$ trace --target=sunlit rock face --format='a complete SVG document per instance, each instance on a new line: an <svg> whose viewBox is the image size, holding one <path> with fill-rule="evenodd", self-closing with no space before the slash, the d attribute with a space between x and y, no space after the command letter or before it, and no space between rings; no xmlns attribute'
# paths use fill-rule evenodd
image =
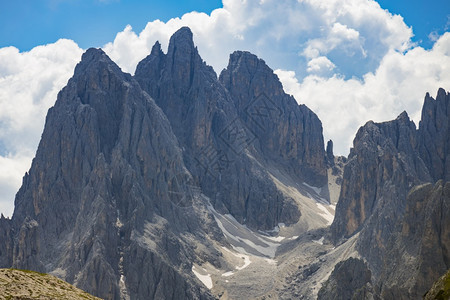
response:
<svg viewBox="0 0 450 300"><path fill-rule="evenodd" d="M357 250L366 261L372 273L376 294L385 299L407 299L420 297L450 266L448 249L449 243L447 214L450 200L448 192L449 122L449 95L441 88L435 100L426 94L419 129L410 121L406 113L402 113L396 120L382 123L369 122L358 131L344 173L340 197L331 231L332 240L337 244L359 232ZM434 270L430 264L436 265Z"/></svg>

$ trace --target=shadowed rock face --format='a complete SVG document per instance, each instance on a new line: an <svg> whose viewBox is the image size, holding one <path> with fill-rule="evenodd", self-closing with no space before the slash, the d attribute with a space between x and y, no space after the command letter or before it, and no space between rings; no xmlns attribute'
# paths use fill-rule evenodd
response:
<svg viewBox="0 0 450 300"><path fill-rule="evenodd" d="M418 183L431 180L427 169L417 154L416 147L416 130L414 124L404 111L396 120L383 123L375 123L371 121L364 126L360 128L354 140L354 147L349 155L348 162L344 170L344 175L340 198L337 207L335 219L331 227L332 234L336 242L340 237L349 237L360 230L373 214L377 208L383 208L388 213L402 212L404 208L404 201L410 188ZM387 206L393 209L388 211Z"/></svg>
<svg viewBox="0 0 450 300"><path fill-rule="evenodd" d="M230 65L222 74L219 81L214 71L202 61L192 41L192 32L187 28L182 28L173 35L170 41L167 55L161 51L159 43L155 44L149 56L139 63L135 76L142 87L151 95L166 114L183 150L183 157L187 167L204 192L211 200L216 209L233 215L238 221L256 229L271 229L279 223L291 224L297 221L300 215L291 200L280 193L274 184L267 169L271 166L281 167L294 176L315 185L324 185L326 180L326 168L321 124L316 115L304 106L297 105L294 99L283 93L280 81L273 72L263 61L248 53L238 52L230 56ZM257 116L258 109L269 104L271 113L263 112ZM260 65L250 71L242 67L256 63ZM239 85L233 85L229 82L239 82ZM255 75L263 72L264 76ZM232 73L236 78L229 78Z"/></svg>
<svg viewBox="0 0 450 300"><path fill-rule="evenodd" d="M436 100L426 96L419 131L403 112L396 120L383 123L369 122L358 131L344 173L342 187L334 221L331 227L331 236L336 244L360 231L357 243L358 252L366 261L372 273L374 285L378 296L384 299L411 299L423 295L432 283L450 267L448 258L450 246L448 231L449 226L446 215L450 198L447 194L447 165L449 133L448 129L449 95L440 89Z"/></svg>
<svg viewBox="0 0 450 300"><path fill-rule="evenodd" d="M337 264L330 276L322 286L318 294L318 299L325 300L331 300L368 299L373 296L373 289L371 281L371 273L362 259L350 258Z"/></svg>
<svg viewBox="0 0 450 300"><path fill-rule="evenodd" d="M396 224L396 228L386 246L384 265L380 277L382 281L388 283L380 289L381 298L386 299L417 299L422 297L432 284L436 280L450 268L450 183L441 180L434 184L427 183L413 188L407 196L405 213Z"/></svg>
<svg viewBox="0 0 450 300"><path fill-rule="evenodd" d="M418 149L421 157L427 166L434 181L441 179L448 181L450 178L450 136L449 132L450 122L450 94L446 93L444 89L439 89L437 96L435 101L427 92L425 99L423 108L421 121L419 125L418 135L419 145Z"/></svg>
<svg viewBox="0 0 450 300"><path fill-rule="evenodd" d="M10 219L6 218L1 213L0 220L0 266L7 266L12 260L12 234L11 225L12 223Z"/></svg>
<svg viewBox="0 0 450 300"><path fill-rule="evenodd" d="M55 106L49 110L43 135L35 159L16 197L16 207L12 221L15 234L11 265L15 267L54 273L101 298L116 299L128 295L133 299L142 298L146 295L169 299L186 298L210 298L208 292L197 286L189 274L192 252L183 236L189 233L193 244L196 238L204 239L205 234L202 226L214 227L211 218L201 216L192 202L188 211L174 203L169 190L174 189L171 179L177 176L178 184L184 184L190 176L184 165L177 140L164 113L130 75L123 73L101 50L89 49L83 56L67 86L59 93ZM146 270L146 276L135 276L142 270ZM125 281L126 289L120 289L120 281Z"/></svg>
<svg viewBox="0 0 450 300"><path fill-rule="evenodd" d="M326 184L326 173L324 144L321 123L317 116L308 108L304 105L298 105L295 99L285 93L278 78L263 60L248 52L237 51L230 55L230 60L228 66L220 75L220 81L229 91L242 121L258 138L258 148L265 156L270 158L302 179L316 186L322 186Z"/></svg>

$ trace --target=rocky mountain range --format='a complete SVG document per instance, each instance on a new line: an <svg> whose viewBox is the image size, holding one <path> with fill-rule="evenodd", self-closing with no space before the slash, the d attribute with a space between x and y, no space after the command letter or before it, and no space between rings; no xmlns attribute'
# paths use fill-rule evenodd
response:
<svg viewBox="0 0 450 300"><path fill-rule="evenodd" d="M379 123L369 122L358 131L344 171L341 195L337 206L335 219L331 227L331 238L336 243L359 232L359 236L356 248L371 270L376 292L384 299L418 299L430 288L432 283L450 268L450 192L450 184L446 181L449 175L448 164L450 158L449 129L450 96L441 88L435 101L427 93L418 130L405 111L394 121Z"/></svg>
<svg viewBox="0 0 450 300"><path fill-rule="evenodd" d="M328 299L413 299L422 296L450 267L450 182L449 94L440 89L435 100L427 94L418 131L405 112L393 121L382 123L369 122L358 130L349 158L334 157L332 140L325 149L321 123L317 115L285 92L278 78L263 60L248 52L238 51L231 53L228 66L218 75L200 57L189 28L183 27L172 36L166 54L157 41L148 56L139 63L134 76L123 72L101 49L90 49L85 52L72 77L58 95L55 105L49 110L43 134L34 160L15 199L15 209L12 219L0 217L0 267L12 267L50 273L98 297L106 299Z"/></svg>

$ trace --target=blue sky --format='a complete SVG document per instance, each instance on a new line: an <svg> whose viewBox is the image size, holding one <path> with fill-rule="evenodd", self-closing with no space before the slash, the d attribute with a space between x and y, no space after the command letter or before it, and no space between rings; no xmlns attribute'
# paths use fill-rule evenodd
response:
<svg viewBox="0 0 450 300"><path fill-rule="evenodd" d="M406 24L413 27L413 31L415 35L413 40L420 43L421 46L425 48L430 48L434 41L429 39L429 34L435 32L440 35L444 32L449 30L450 26L450 1L446 0L431 0L427 1L423 0L412 0L408 1L402 0L378 0L378 2L382 8L388 9L391 13L400 14L404 19Z"/></svg>
<svg viewBox="0 0 450 300"><path fill-rule="evenodd" d="M128 24L132 25L133 29L138 32L142 30L148 22L158 19L165 21L175 17L181 17L185 12L198 11L209 13L216 8L222 7L222 2L218 0L189 0L185 1L167 0L163 1L113 0L20 0L14 1L0 0L0 47L14 46L26 52L35 46L54 42L61 38L67 38L76 41L81 48L98 47L114 39L116 33L122 30ZM412 26L415 36L413 40L425 48L430 48L434 42L429 39L429 34L433 32L440 34L449 29L450 7L450 1L446 0L411 0L407 1L379 0L381 7L387 9L392 13L399 14L404 18L407 25Z"/></svg>
<svg viewBox="0 0 450 300"><path fill-rule="evenodd" d="M128 0L20 0L11 1L0 0L0 47L9 46L14 46L23 51L29 50L35 46L54 42L61 38L67 38L76 41L82 48L99 47L114 39L116 33L124 29L127 24L132 25L135 30L141 31L149 21L158 19L165 21L175 17L181 17L184 13L196 10L209 13L214 9L223 6L220 0L187 0L182 1L170 0L161 1L153 0L148 1Z"/></svg>

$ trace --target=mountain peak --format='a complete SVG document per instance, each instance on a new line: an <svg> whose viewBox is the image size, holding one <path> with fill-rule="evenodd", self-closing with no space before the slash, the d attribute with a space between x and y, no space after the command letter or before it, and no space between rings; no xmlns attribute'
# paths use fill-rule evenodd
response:
<svg viewBox="0 0 450 300"><path fill-rule="evenodd" d="M408 115L406 111L403 111L397 118L396 120L400 121L409 122L410 120Z"/></svg>
<svg viewBox="0 0 450 300"><path fill-rule="evenodd" d="M82 56L81 60L79 64L82 65L89 65L93 63L100 62L106 63L109 64L115 64L101 48L90 48L84 52Z"/></svg>
<svg viewBox="0 0 450 300"><path fill-rule="evenodd" d="M77 65L74 73L74 77L83 77L87 74L92 73L98 73L100 70L107 69L109 73L114 73L120 77L124 78L125 73L123 73L119 66L109 58L109 57L102 49L98 48L88 48L82 56L81 61Z"/></svg>
<svg viewBox="0 0 450 300"><path fill-rule="evenodd" d="M236 51L230 55L228 67L221 72L219 80L229 92L242 119L251 130L263 141L261 150L275 157L280 158L280 163L291 169L299 178L303 178L313 185L320 186L324 184L326 176L324 147L321 122L316 115L305 106L299 106L295 99L285 93L278 77L266 63L255 55L246 51ZM267 110L267 115L261 118L261 109ZM308 124L308 134L304 132L305 124Z"/></svg>
<svg viewBox="0 0 450 300"><path fill-rule="evenodd" d="M161 47L161 43L160 45L159 41L156 41L151 50L151 51L150 55L154 55L156 56L163 53Z"/></svg>
<svg viewBox="0 0 450 300"><path fill-rule="evenodd" d="M182 36L188 37L188 38L192 39L193 34L191 30L188 26L183 26L174 33L172 37L175 38Z"/></svg>
<svg viewBox="0 0 450 300"><path fill-rule="evenodd" d="M230 63L242 59L246 61L249 60L257 61L259 60L264 61L254 54L250 52L246 51L234 51L234 52L230 54Z"/></svg>
<svg viewBox="0 0 450 300"><path fill-rule="evenodd" d="M170 39L169 46L169 50L168 52L170 53L172 48L191 49L195 48L193 40L193 34L190 28L188 27L182 27L174 33Z"/></svg>
<svg viewBox="0 0 450 300"><path fill-rule="evenodd" d="M266 65L265 61L259 58L254 54L247 51L235 51L230 55L228 69L236 69L240 66L245 66L245 68L249 74L254 74L258 69L265 70L270 73L273 71Z"/></svg>
<svg viewBox="0 0 450 300"><path fill-rule="evenodd" d="M90 48L86 50L86 51L82 56L82 61L85 60L89 60L102 57L103 55L107 55L106 54L101 48Z"/></svg>
<svg viewBox="0 0 450 300"><path fill-rule="evenodd" d="M441 97L446 98L444 97L448 94L447 93L443 88L439 88L436 99L441 98Z"/></svg>

